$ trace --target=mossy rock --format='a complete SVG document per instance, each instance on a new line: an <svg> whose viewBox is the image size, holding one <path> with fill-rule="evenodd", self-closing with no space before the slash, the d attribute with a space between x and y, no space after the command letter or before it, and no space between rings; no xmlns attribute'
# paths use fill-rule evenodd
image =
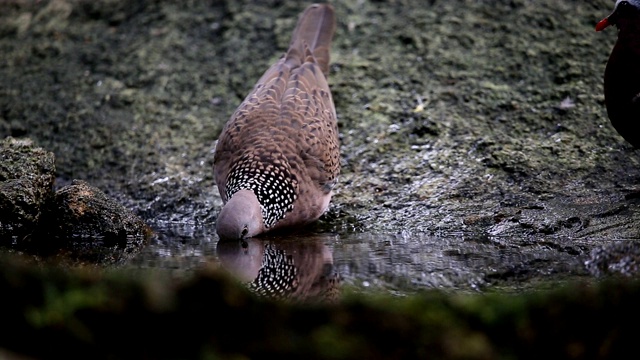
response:
<svg viewBox="0 0 640 360"><path fill-rule="evenodd" d="M15 244L32 232L39 220L41 210L51 196L55 178L55 161L52 153L34 145L32 141L27 139L21 140L9 137L0 141L0 245Z"/></svg>
<svg viewBox="0 0 640 360"><path fill-rule="evenodd" d="M71 258L94 263L121 263L133 256L146 242L151 230L139 217L98 189L81 180L74 180L71 184L58 190L47 206L43 213L39 231L34 237L32 244L34 252L45 253L52 251L60 251Z"/></svg>

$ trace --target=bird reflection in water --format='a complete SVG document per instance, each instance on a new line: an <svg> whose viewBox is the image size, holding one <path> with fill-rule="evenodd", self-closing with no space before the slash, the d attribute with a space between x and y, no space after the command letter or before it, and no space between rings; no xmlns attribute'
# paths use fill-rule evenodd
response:
<svg viewBox="0 0 640 360"><path fill-rule="evenodd" d="M261 297L291 301L320 302L335 302L339 296L340 275L334 270L332 253L325 243L327 236L313 235L309 237L263 238L249 238L237 241L219 241L217 245L217 252L221 265L235 277L248 286L249 290Z"/></svg>

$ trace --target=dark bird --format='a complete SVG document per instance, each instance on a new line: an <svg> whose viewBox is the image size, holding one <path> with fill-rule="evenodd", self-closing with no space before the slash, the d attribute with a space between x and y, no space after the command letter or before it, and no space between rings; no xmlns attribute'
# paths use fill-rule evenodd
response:
<svg viewBox="0 0 640 360"><path fill-rule="evenodd" d="M328 4L312 4L300 16L288 49L282 57L266 71L226 124L217 142L214 158L214 177L224 205L217 218L216 229L221 239L237 239L255 236L271 230L300 227L317 220L327 209L340 171L338 131L335 108L326 78L329 70L329 51L336 23L333 7Z"/></svg>
<svg viewBox="0 0 640 360"><path fill-rule="evenodd" d="M605 102L608 116L613 126L622 137L636 148L640 148L640 0L618 0L612 13L596 25L596 31L601 31L611 25L616 25L618 29L618 37L607 63L604 75L604 90Z"/></svg>

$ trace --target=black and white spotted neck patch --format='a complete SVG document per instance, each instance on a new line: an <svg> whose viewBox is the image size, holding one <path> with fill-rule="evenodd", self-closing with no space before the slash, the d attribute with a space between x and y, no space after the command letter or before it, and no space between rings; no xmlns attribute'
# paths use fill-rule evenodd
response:
<svg viewBox="0 0 640 360"><path fill-rule="evenodd" d="M298 271L294 262L292 256L270 244L266 244L262 261L262 265L256 278L249 285L249 289L262 296L272 298L286 299L298 289Z"/></svg>
<svg viewBox="0 0 640 360"><path fill-rule="evenodd" d="M225 192L228 200L238 191L244 189L251 190L255 193L260 205L265 227L269 228L285 217L287 213L293 210L295 201L297 197L297 181L288 163L284 157L280 157L249 154L245 154L239 161L235 162L227 178Z"/></svg>

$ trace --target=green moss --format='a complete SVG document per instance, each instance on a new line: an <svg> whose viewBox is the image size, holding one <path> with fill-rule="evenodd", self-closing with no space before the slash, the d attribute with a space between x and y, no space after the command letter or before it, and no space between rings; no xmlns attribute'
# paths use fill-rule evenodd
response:
<svg viewBox="0 0 640 360"><path fill-rule="evenodd" d="M426 356L445 359L536 358L553 355L563 357L618 356L635 347L635 338L626 330L638 322L634 310L640 294L638 281L609 281L589 285L575 284L558 286L551 290L530 290L515 294L449 294L439 291L424 291L405 298L376 295L369 297L349 296L334 304L284 303L260 300L249 293L244 287L217 271L199 272L182 281L168 281L166 275L150 272L133 274L124 271L66 270L44 266L39 268L4 256L0 263L4 271L0 279L0 289L9 303L0 310L5 326L0 341L2 348L33 356L63 354L75 357L119 357L204 358L253 358L257 356L285 356L328 359L408 357L413 358Z"/></svg>
<svg viewBox="0 0 640 360"><path fill-rule="evenodd" d="M39 307L26 308L24 312L25 318L29 325L36 329L52 327L61 327L72 333L76 337L84 341L92 341L90 330L82 323L79 319L75 318L75 314L84 310L98 309L106 304L107 296L106 289L97 287L88 289L71 289L59 290L52 284L44 284L43 294L44 298L44 303Z"/></svg>

